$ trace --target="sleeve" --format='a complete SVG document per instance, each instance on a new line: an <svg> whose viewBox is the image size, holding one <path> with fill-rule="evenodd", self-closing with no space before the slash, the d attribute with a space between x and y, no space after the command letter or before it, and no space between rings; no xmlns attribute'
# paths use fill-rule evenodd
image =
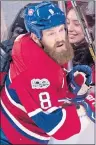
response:
<svg viewBox="0 0 96 145"><path fill-rule="evenodd" d="M62 140L62 139L66 139L75 134L79 133L80 129L80 123L79 118L77 114L75 106L65 107L67 108L62 108L58 103L58 97L60 94L59 90L58 92L57 78L56 73L55 74L54 70L49 72L47 66L45 70L41 67L42 68L38 70L36 67L36 69L28 70L22 73L22 75L20 75L14 79L13 87L16 91L18 95L20 100L27 111L28 116L34 121L37 126L45 131L49 136L53 136L54 138ZM42 72L43 70L43 74Z"/></svg>

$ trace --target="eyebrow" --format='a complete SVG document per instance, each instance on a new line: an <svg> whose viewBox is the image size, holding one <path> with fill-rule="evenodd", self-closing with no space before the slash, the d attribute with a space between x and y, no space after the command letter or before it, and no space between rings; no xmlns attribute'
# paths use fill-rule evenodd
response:
<svg viewBox="0 0 96 145"><path fill-rule="evenodd" d="M49 29L45 31L47 32L53 32L54 31L54 27L53 29ZM64 26L61 26L60 29L64 28Z"/></svg>
<svg viewBox="0 0 96 145"><path fill-rule="evenodd" d="M45 31L47 32L51 32L55 30L52 30L48 29L48 30Z"/></svg>
<svg viewBox="0 0 96 145"><path fill-rule="evenodd" d="M72 19L72 21L77 22L79 22L79 20ZM71 20L69 19L67 18L67 20Z"/></svg>
<svg viewBox="0 0 96 145"><path fill-rule="evenodd" d="M79 22L79 20L72 20L75 22Z"/></svg>

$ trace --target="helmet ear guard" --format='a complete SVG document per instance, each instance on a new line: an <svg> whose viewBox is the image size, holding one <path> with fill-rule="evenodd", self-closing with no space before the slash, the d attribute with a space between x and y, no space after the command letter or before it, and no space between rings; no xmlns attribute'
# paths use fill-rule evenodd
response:
<svg viewBox="0 0 96 145"><path fill-rule="evenodd" d="M30 33L31 32L35 34L36 34L37 38L40 40L42 37L42 33L38 26L34 25L34 24L31 26L27 24L27 25L26 27L26 23L25 26L28 32Z"/></svg>
<svg viewBox="0 0 96 145"><path fill-rule="evenodd" d="M78 95L78 91L79 93L80 91L84 85L85 88L86 87L88 87L83 89L88 89L88 88L91 84L92 80L92 71L90 67L86 65L78 65L74 67L73 70L72 70L68 73L67 78L68 86L70 91L79 97L82 97L82 95ZM75 81L75 77L74 74L78 71L79 72L83 72L85 74L86 80L85 82L84 80L84 84L83 82L82 86L78 85Z"/></svg>
<svg viewBox="0 0 96 145"><path fill-rule="evenodd" d="M55 27L60 25L65 24L65 16L63 12L56 6L51 2L46 2L48 1L44 2L43 2L33 6L32 5L30 6L25 9L24 20L25 26L28 32L31 32L35 33L38 38L38 39L42 39L42 30L51 29L49 28Z"/></svg>

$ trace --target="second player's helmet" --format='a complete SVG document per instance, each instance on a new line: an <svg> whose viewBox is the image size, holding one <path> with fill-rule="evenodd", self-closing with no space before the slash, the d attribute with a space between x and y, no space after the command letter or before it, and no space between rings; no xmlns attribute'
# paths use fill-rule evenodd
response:
<svg viewBox="0 0 96 145"><path fill-rule="evenodd" d="M65 24L65 16L63 12L54 4L50 2L42 2L34 6L30 6L26 8L25 12L24 21L26 28L28 32L32 32L36 34L36 35L40 40L42 37L42 30L50 29L50 28L58 26L62 24Z"/></svg>

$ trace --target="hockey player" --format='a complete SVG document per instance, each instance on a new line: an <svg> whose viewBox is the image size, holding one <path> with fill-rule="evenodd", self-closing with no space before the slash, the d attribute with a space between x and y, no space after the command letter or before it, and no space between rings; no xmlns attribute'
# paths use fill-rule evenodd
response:
<svg viewBox="0 0 96 145"><path fill-rule="evenodd" d="M56 6L49 2L43 2L34 7L30 6L26 8L25 15L25 25L29 33L24 35L20 35L15 41L12 51L12 59L8 75L6 79L5 86L1 94L2 98L1 99L1 143L8 144L47 144L51 136L59 140L66 139L74 135L79 133L81 128L80 120L77 113L75 104L63 107L61 102L58 101L58 100L67 96L67 90L66 75L62 69L63 65L69 61L73 56L73 52L68 42L65 30L65 17L63 12Z"/></svg>

